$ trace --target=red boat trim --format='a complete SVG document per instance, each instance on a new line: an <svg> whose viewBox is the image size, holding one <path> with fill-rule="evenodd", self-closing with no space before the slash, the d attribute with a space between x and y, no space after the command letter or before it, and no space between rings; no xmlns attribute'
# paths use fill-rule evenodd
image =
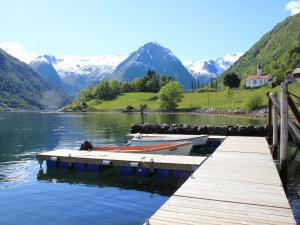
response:
<svg viewBox="0 0 300 225"><path fill-rule="evenodd" d="M132 152L139 152L144 151L142 152L153 151L164 150L174 148L172 149L179 147L189 144L192 144L192 142L179 142L170 144L172 143L154 145L140 146L104 146L94 147L93 151L110 151L127 152L125 151Z"/></svg>

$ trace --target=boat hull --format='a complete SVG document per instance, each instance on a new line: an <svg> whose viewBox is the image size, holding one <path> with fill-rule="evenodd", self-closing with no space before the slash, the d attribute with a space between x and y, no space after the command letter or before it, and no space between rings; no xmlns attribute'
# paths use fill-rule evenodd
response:
<svg viewBox="0 0 300 225"><path fill-rule="evenodd" d="M95 151L107 151L114 152L139 153L152 154L173 155L189 155L191 151L193 146L191 142L179 142L177 143L156 143L152 145L126 146L110 146L96 147L92 150Z"/></svg>
<svg viewBox="0 0 300 225"><path fill-rule="evenodd" d="M150 134L138 134L132 138L128 143L132 146L151 145L158 144L171 143L175 143L185 141L192 142L193 146L199 146L204 145L207 143L208 137L207 135L170 135Z"/></svg>

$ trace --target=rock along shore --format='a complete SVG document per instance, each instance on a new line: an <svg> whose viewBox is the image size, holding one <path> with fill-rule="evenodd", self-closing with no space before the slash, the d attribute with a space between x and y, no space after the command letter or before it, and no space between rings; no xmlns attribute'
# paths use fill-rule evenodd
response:
<svg viewBox="0 0 300 225"><path fill-rule="evenodd" d="M196 126L198 125L180 124L162 124L150 123L146 123L143 125L139 124L135 124L131 125L130 133L151 133L174 134L206 134L213 135L236 136L258 136L263 137L267 136L268 132L268 125L262 126L256 126L250 125L246 126L240 125L220 125L216 126L202 125Z"/></svg>

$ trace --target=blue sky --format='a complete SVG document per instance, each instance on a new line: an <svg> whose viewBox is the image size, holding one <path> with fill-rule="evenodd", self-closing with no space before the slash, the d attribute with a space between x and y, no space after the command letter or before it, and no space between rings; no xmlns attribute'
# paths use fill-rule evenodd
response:
<svg viewBox="0 0 300 225"><path fill-rule="evenodd" d="M74 1L68 0L28 0L24 1L10 0L0 0L1 9L0 18L0 42L10 41L22 44L28 52L33 52L37 54L51 54L56 55L71 54L84 56L85 55L126 54L135 50L140 46L150 41L156 41L168 48L183 61L223 56L228 53L245 51L255 43L262 35L270 30L275 25L292 13L284 8L290 2L286 0L172 0L153 0L149 1L143 0L109 0L105 1L95 0L78 0Z"/></svg>

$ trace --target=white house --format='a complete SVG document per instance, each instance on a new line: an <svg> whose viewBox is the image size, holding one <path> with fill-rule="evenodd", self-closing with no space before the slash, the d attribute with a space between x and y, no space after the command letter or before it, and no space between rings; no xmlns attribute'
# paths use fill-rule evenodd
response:
<svg viewBox="0 0 300 225"><path fill-rule="evenodd" d="M296 68L292 73L292 77L294 80L294 82L300 83L300 68Z"/></svg>
<svg viewBox="0 0 300 225"><path fill-rule="evenodd" d="M272 78L271 74L263 74L262 71L262 67L259 65L257 69L257 74L255 75L249 75L246 80L246 84L245 82L246 87L252 88L257 87L263 86L265 84L271 84L272 82Z"/></svg>

